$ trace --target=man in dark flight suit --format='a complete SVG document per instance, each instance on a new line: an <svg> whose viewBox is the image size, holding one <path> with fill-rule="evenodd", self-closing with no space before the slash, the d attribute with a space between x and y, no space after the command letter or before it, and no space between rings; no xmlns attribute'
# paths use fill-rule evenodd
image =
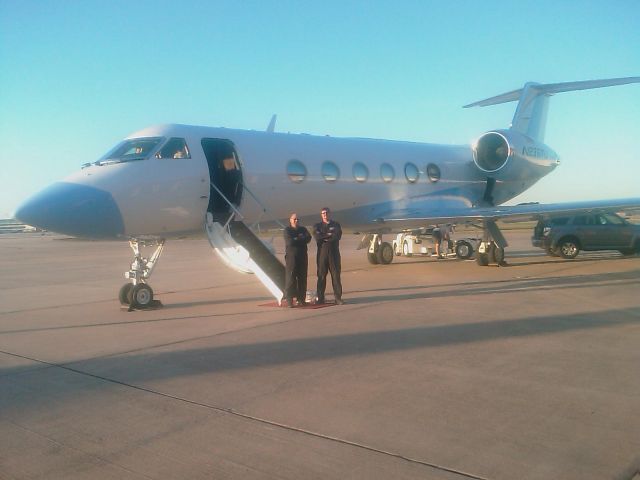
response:
<svg viewBox="0 0 640 480"><path fill-rule="evenodd" d="M285 276L285 296L289 307L293 307L293 296L297 297L298 305L306 305L307 272L308 266L307 244L311 241L311 235L306 228L298 224L298 218L296 213L292 213L290 217L290 225L284 229L285 249L285 261L286 265Z"/></svg>
<svg viewBox="0 0 640 480"><path fill-rule="evenodd" d="M314 225L314 234L317 244L317 291L318 303L321 304L325 302L325 298L326 276L329 271L331 274L332 283L336 304L340 305L344 304L342 297L342 288L340 276L341 268L341 260L339 248L339 243L342 233L340 224L330 219L330 212L329 208L325 207L321 209L321 215L322 221Z"/></svg>

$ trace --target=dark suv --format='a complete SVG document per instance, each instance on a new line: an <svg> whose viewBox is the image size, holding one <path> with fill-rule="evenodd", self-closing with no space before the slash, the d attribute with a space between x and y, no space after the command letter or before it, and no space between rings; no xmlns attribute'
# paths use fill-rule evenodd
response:
<svg viewBox="0 0 640 480"><path fill-rule="evenodd" d="M589 251L600 250L617 250L624 255L629 255L640 252L640 225L633 224L613 213L590 213L544 219L539 221L534 230L532 241L533 246L543 248L551 255L571 259L575 258L581 250Z"/></svg>

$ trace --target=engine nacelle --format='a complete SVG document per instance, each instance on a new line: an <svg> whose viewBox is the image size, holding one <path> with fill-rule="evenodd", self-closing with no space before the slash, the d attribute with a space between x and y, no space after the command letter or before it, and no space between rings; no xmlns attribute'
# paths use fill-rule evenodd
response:
<svg viewBox="0 0 640 480"><path fill-rule="evenodd" d="M488 177L505 180L517 179L525 175L544 175L559 164L559 157L554 151L544 144L537 142L523 134L510 130L495 130L484 134L472 145L474 164Z"/></svg>

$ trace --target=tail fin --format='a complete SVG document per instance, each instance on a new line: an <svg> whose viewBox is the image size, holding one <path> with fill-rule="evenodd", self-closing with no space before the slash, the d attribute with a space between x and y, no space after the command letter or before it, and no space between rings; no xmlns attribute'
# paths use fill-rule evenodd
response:
<svg viewBox="0 0 640 480"><path fill-rule="evenodd" d="M269 123L266 130L268 133L272 133L274 132L277 116L276 114L273 114Z"/></svg>
<svg viewBox="0 0 640 480"><path fill-rule="evenodd" d="M464 106L464 108L476 106L487 106L519 100L510 128L543 143L544 139L549 97L556 93L621 85L640 82L640 77L628 77L623 78L544 84L530 82L525 84L523 88L506 93Z"/></svg>

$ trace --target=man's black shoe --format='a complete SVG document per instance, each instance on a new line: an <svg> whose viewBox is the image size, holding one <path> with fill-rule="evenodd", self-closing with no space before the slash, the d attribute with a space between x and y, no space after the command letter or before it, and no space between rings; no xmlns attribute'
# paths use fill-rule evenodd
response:
<svg viewBox="0 0 640 480"><path fill-rule="evenodd" d="M339 298L335 300L336 305L343 305L346 303L340 298Z"/></svg>

